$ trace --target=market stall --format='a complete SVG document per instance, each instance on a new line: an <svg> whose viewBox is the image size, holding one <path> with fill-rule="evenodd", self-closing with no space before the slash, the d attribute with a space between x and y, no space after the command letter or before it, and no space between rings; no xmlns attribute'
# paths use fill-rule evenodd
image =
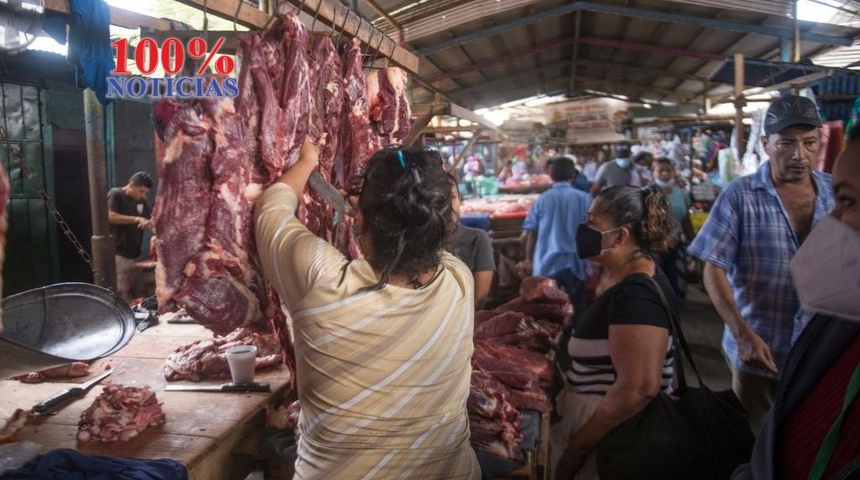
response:
<svg viewBox="0 0 860 480"><path fill-rule="evenodd" d="M334 187L347 190L371 153L390 144L410 143L410 118L429 115L411 111L406 94L406 75L417 68L417 59L348 9L327 0L299 2L275 15L243 4L229 11L225 2L184 2L258 30L229 35L228 47L238 55L238 97L227 100L159 98L153 102L158 175L152 259L135 266L153 280L158 313L147 316L148 323L179 311L200 325L161 324L142 332L122 351L88 365L91 373L132 360L163 373L170 382L185 380L210 384L211 379L193 372L208 365L207 354L193 358L188 355L233 332L248 330L273 335L280 347L282 365L259 376L271 384L271 392L254 394L156 391L165 420L122 442L74 441L89 402L80 400L47 417L29 418L6 438L37 443L42 453L68 447L87 455L109 455L138 459L170 458L183 464L191 478L238 478L261 464L261 456L247 445L264 426L266 406L283 406L295 399L295 362L288 315L260 272L251 235L252 207L261 188L274 182L295 160L305 137L320 145L320 161L298 217L314 233L333 244L351 258L360 257L351 224L329 194ZM105 113L98 97L90 91L85 103L93 217L108 215L103 199L105 159ZM2 408L10 413L35 403L56 389L94 376L90 374L75 379L61 378L36 385L4 379ZM106 225L99 221L91 266L97 283L115 288L111 266L113 255ZM506 459L523 468L537 468L539 437L546 437L546 417L533 416L531 446L508 445ZM125 13L120 8L108 8L112 21L158 29L174 23ZM472 439L476 448L484 450L490 463L501 432L490 431ZM313 32L299 11L309 15L310 22L331 26L332 32ZM458 106L442 102L439 113L468 115ZM48 7L61 13L71 12L67 3L54 1ZM185 32L175 37L186 40L207 32ZM173 31L163 30L152 36L164 41ZM218 420L209 418L220 404ZM543 351L536 361L548 362ZM237 340L252 338L245 332Z"/></svg>
<svg viewBox="0 0 860 480"><path fill-rule="evenodd" d="M64 406L57 414L30 418L16 436L18 441L35 443L43 454L59 448L70 448L89 455L110 455L142 460L168 458L184 464L191 480L240 479L253 470L261 468L265 458L247 441L266 428L266 407L277 405L290 390L291 380L288 370L282 365L259 371L254 380L269 384L270 391L261 393L223 392L157 391L156 396L162 406L166 419L163 425L148 428L131 440L124 442L76 442L82 412L89 407L103 387L96 387L85 396ZM196 324L176 324L164 322L156 326L137 333L129 344L119 352L94 362L89 368L90 374L74 378L54 378L38 384L24 383L18 380L0 380L0 412L12 412L20 408L28 408L66 388L87 380L108 369L115 368L124 363L138 369L150 369L157 373L161 372L166 358L180 346L211 337L211 332ZM196 386L217 386L223 384L224 377L207 379L200 383L184 383Z"/></svg>

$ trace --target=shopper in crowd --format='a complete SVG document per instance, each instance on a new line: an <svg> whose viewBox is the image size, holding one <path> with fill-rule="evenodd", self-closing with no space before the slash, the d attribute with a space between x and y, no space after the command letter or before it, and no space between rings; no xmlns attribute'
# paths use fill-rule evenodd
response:
<svg viewBox="0 0 860 480"><path fill-rule="evenodd" d="M856 261L860 246L860 128L848 132L847 147L837 158L833 171L833 192L837 202L830 218L823 219L792 261L792 275L801 300L812 310L825 306L828 313L818 313L810 321L793 346L777 388L774 404L759 433L750 464L738 469L732 480L797 480L811 478L860 479L860 402L856 398L845 411L841 424L832 434L828 433L842 411L851 378L860 378L860 310L847 282L838 282L838 278L860 278L860 262ZM809 476L813 469L822 473L819 477ZM855 262L851 263L845 255L853 253ZM825 285L820 285L821 279L834 279ZM828 455L826 445L833 447ZM842 297L834 296L841 289ZM837 471L846 475L837 477Z"/></svg>
<svg viewBox="0 0 860 480"><path fill-rule="evenodd" d="M514 164L513 160L507 160L501 170L497 176L497 182L501 185L506 184L512 177L513 173L512 169Z"/></svg>
<svg viewBox="0 0 860 480"><path fill-rule="evenodd" d="M108 219L110 226L110 231L114 239L117 282L117 295L123 300L128 302L141 293L141 270L136 267L135 262L141 255L143 239L143 232L152 228L151 216L152 208L146 196L153 187L154 182L152 176L146 172L140 171L132 175L125 186L110 189L107 194L108 208Z"/></svg>
<svg viewBox="0 0 860 480"><path fill-rule="evenodd" d="M489 295L494 273L496 269L492 242L486 232L482 230L458 224L448 247L448 251L464 262L472 273L474 282L474 302L476 311L483 308ZM461 199L459 189L455 187L452 191L452 207L455 225L459 222Z"/></svg>
<svg viewBox="0 0 860 480"><path fill-rule="evenodd" d="M581 164L575 156L571 154L567 154L564 156L570 159L574 162L574 176L571 185L576 189L586 193L590 193L591 183L582 172L580 168L580 164Z"/></svg>
<svg viewBox="0 0 860 480"><path fill-rule="evenodd" d="M443 248L455 229L451 198L453 185L437 152L420 148L386 148L374 154L366 163L355 197L357 239L365 258L350 261L334 247L313 234L295 218L295 212L309 176L318 164L318 149L306 141L296 164L262 194L255 207L256 241L263 271L292 315L297 366L296 388L301 406L295 478L419 478L480 479L480 468L469 442L469 426L466 408L470 381L474 308L472 275L466 266Z"/></svg>
<svg viewBox="0 0 860 480"><path fill-rule="evenodd" d="M672 214L676 222L673 233L675 237L675 244L662 255L660 263L662 269L667 276L677 296L681 299L685 299L685 291L681 286L683 274L686 269L686 256L684 249L694 236L694 231L689 212L691 204L689 194L682 188L678 187L675 181L676 173L674 166L668 158L661 157L653 162L653 184L657 187L666 195L670 205Z"/></svg>
<svg viewBox="0 0 860 480"><path fill-rule="evenodd" d="M646 186L652 183L652 164L654 159L653 154L647 151L646 147L638 146L637 152L631 155L631 160L633 164L634 174L632 180L633 186Z"/></svg>
<svg viewBox="0 0 860 480"><path fill-rule="evenodd" d="M585 155L581 169L582 172L585 176L589 183L593 183L593 182L596 177L596 175L599 165L597 158L593 154L589 153Z"/></svg>
<svg viewBox="0 0 860 480"><path fill-rule="evenodd" d="M710 211L709 218L687 251L705 261L704 282L715 308L726 324L722 346L732 371L732 387L746 409L755 431L771 405L779 374L785 363L792 341L804 327L809 316L801 310L789 272L789 262L810 231L834 207L830 176L812 170L811 166L821 146L818 128L821 123L815 104L807 98L789 95L771 103L765 117L761 142L770 160L762 163L757 172L731 182L719 196Z"/></svg>
<svg viewBox="0 0 860 480"><path fill-rule="evenodd" d="M667 278L660 272L654 257L672 245L672 219L667 199L656 187L617 186L600 192L591 205L586 222L578 228L576 236L577 250L580 256L598 263L603 267L594 302L583 316L575 322L572 336L567 347L573 361L567 370L565 387L558 396L556 405L561 421L550 428L550 449L556 480L589 480L597 478L595 458L597 445L614 428L643 409L660 390L670 392L674 372L671 352L670 315L652 279L659 285L673 310L677 310L677 302Z"/></svg>
<svg viewBox="0 0 860 480"><path fill-rule="evenodd" d="M631 147L629 143L622 142L615 145L614 149L615 157L613 161L602 164L598 169L590 191L592 197L596 197L599 192L612 186L625 185L632 185L634 173L631 158Z"/></svg>
<svg viewBox="0 0 860 480"><path fill-rule="evenodd" d="M575 242L576 228L585 221L590 200L588 195L572 187L571 182L576 174L573 161L566 157L556 157L551 160L550 176L554 182L551 188L539 195L530 208L522 226L525 239L525 258L518 266L518 270L532 275L553 278L568 295L574 308L574 315L578 317L585 309L585 281L586 271L585 262L578 256Z"/></svg>

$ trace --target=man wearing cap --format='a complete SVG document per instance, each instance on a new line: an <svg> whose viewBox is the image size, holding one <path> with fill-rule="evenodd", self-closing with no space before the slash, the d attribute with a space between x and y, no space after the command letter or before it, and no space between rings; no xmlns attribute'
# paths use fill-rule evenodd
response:
<svg viewBox="0 0 860 480"><path fill-rule="evenodd" d="M732 372L732 387L748 412L755 431L770 407L780 371L784 365L793 340L800 333L809 317L801 311L789 271L789 262L815 224L834 207L830 175L811 170L821 145L819 130L821 123L815 104L807 98L790 95L771 102L765 117L762 144L770 159L761 164L757 172L732 181L718 197L705 224L688 249L689 253L705 261L704 282L712 302L725 323L722 346Z"/></svg>

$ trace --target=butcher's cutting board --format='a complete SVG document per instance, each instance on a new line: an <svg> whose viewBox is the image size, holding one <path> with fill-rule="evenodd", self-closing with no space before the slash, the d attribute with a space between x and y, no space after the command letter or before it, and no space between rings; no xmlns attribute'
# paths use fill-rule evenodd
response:
<svg viewBox="0 0 860 480"><path fill-rule="evenodd" d="M283 366L257 372L256 380L270 383L272 391L267 393L158 392L157 396L166 414L166 424L156 427L150 427L139 436L127 442L95 443L80 443L76 441L77 426L81 414L102 391L101 386L94 388L83 398L71 402L56 415L34 418L18 435L18 440L28 440L40 445L43 453L56 448L73 448L87 454L120 456L140 459L173 458L187 466L191 480L228 480L245 477L249 466L232 454L254 431L264 429L266 404L284 394L289 385L288 374ZM160 370L166 356L177 347L204 338L211 337L211 333L197 325L162 324L135 335L128 346L113 356L100 360L91 366L92 376L104 369L105 365L116 365L123 360L132 359ZM25 384L11 380L0 381L0 414L9 415L17 408L28 409L38 401L64 388L80 383L90 377L81 377L60 382L47 382L39 384ZM214 384L224 382L216 379L205 382Z"/></svg>

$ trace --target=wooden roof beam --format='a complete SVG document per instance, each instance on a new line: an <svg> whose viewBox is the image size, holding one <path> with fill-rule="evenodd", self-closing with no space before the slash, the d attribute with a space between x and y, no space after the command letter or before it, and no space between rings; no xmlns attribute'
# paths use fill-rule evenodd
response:
<svg viewBox="0 0 860 480"><path fill-rule="evenodd" d="M117 7L109 6L111 24L119 27L131 29L136 29L143 27L155 30L171 30L171 24L168 19L156 18L128 11ZM61 13L70 14L69 0L45 0L44 5L45 9Z"/></svg>

